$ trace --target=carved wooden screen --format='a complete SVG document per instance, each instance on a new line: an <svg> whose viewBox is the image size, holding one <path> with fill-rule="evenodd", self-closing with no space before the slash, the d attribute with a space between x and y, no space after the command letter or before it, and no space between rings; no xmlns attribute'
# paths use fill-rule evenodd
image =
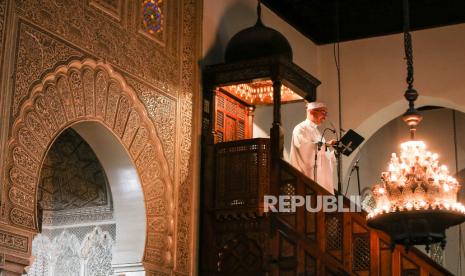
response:
<svg viewBox="0 0 465 276"><path fill-rule="evenodd" d="M216 91L215 99L216 103L215 118L215 143L247 139L252 138L252 125L249 120L248 107L236 100L219 91Z"/></svg>

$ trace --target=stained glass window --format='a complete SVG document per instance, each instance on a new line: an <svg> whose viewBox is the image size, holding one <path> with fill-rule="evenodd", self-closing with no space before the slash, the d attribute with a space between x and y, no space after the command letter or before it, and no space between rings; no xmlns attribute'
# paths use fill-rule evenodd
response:
<svg viewBox="0 0 465 276"><path fill-rule="evenodd" d="M155 34L162 31L163 16L162 12L162 8L163 0L144 0L142 4L143 28L145 31L151 34Z"/></svg>

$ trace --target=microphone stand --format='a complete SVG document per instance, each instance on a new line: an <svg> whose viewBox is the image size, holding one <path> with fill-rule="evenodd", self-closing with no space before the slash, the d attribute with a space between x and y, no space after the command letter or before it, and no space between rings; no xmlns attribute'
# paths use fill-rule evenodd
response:
<svg viewBox="0 0 465 276"><path fill-rule="evenodd" d="M342 172L341 164L342 166L341 159L341 148L342 150L340 139L342 135L342 131L345 131L341 128L339 128L339 136L333 123L330 120L329 124L334 128L333 132L336 136L336 146L334 146L335 155L337 168L337 175L338 187L338 191L342 196L342 189L343 189L341 181L341 170Z"/></svg>
<svg viewBox="0 0 465 276"><path fill-rule="evenodd" d="M313 179L316 183L317 181L317 168L318 168L317 164L318 156L318 152L319 152L321 148L320 144L322 143L320 142L318 142L316 146L317 148L316 152L315 150L314 159L314 167L313 165L314 172Z"/></svg>
<svg viewBox="0 0 465 276"><path fill-rule="evenodd" d="M313 180L318 183L317 180L317 171L318 165L317 167L318 156L318 152L320 151L323 144L323 141L322 143L325 134L327 130L331 130L332 132L332 129L328 128L326 128L324 129L319 142L317 144L317 150L315 151L314 160L314 165L313 167L314 171L314 175Z"/></svg>
<svg viewBox="0 0 465 276"><path fill-rule="evenodd" d="M337 164L337 172L338 186L338 190L342 195L342 191L341 174L341 149L339 143L340 143L338 138L337 144L338 143L337 147L335 147L335 156Z"/></svg>
<svg viewBox="0 0 465 276"><path fill-rule="evenodd" d="M358 195L361 196L361 185L360 180L359 169L358 162L356 166L355 167L355 168L357 175L358 192Z"/></svg>
<svg viewBox="0 0 465 276"><path fill-rule="evenodd" d="M349 175L345 191L344 196L346 196L348 191L349 185L350 187L350 181L353 173L356 169L357 177L357 181L358 195L361 195L361 188L359 172L359 165L358 165L360 158L358 158L353 165Z"/></svg>

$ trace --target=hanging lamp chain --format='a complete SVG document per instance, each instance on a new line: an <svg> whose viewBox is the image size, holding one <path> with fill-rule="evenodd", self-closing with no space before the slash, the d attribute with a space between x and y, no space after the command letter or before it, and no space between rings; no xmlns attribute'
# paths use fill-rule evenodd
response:
<svg viewBox="0 0 465 276"><path fill-rule="evenodd" d="M404 43L405 57L407 65L407 76L406 81L408 86L405 92L404 96L409 103L409 107L403 117L404 120L410 128L410 137L413 141L415 135L416 127L423 118L415 107L415 102L418 97L418 93L413 87L414 78L413 57L413 52L412 41L410 31L410 23L409 0L403 0L404 23Z"/></svg>
<svg viewBox="0 0 465 276"><path fill-rule="evenodd" d="M407 78L406 80L408 85L408 89L412 89L413 87L413 80L414 82L413 73L413 56L412 41L410 33L410 19L409 2L408 0L404 0L403 2L404 20L404 44L405 56L407 63Z"/></svg>
<svg viewBox="0 0 465 276"><path fill-rule="evenodd" d="M257 19L256 26L263 26L263 25L261 17L262 13L261 6L261 0L258 0L257 3Z"/></svg>

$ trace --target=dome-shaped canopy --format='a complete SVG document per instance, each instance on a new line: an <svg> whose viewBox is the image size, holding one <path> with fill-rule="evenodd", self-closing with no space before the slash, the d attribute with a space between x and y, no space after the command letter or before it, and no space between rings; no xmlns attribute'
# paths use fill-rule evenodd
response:
<svg viewBox="0 0 465 276"><path fill-rule="evenodd" d="M290 60L292 60L292 49L287 39L279 32L271 28L264 26L260 17L260 8L258 8L258 18L257 23L253 26L245 29L235 34L226 47L225 60L227 63L240 61L259 58L280 56Z"/></svg>

